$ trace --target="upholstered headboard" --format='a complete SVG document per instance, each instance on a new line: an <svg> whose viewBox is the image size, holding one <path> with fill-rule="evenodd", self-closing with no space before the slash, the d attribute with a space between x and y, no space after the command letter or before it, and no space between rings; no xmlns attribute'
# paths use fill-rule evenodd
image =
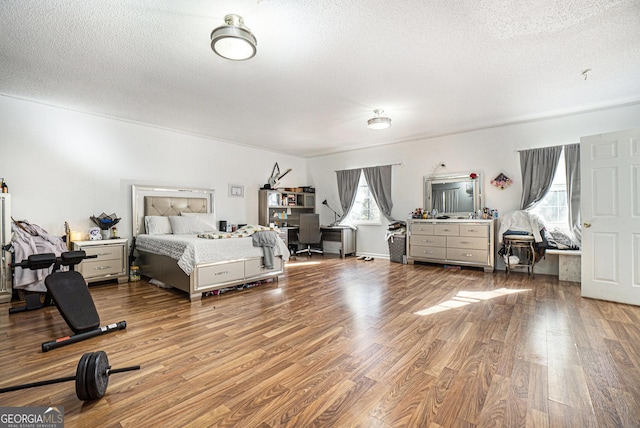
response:
<svg viewBox="0 0 640 428"><path fill-rule="evenodd" d="M173 216L180 215L181 212L200 213L207 213L210 211L207 208L208 204L206 198L187 198L164 196L144 196L144 215Z"/></svg>
<svg viewBox="0 0 640 428"><path fill-rule="evenodd" d="M132 217L133 237L140 233L145 233L144 228L144 216L149 215L171 216L178 215L182 212L205 213L215 213L214 206L214 189L193 189L162 187L155 187L132 185Z"/></svg>

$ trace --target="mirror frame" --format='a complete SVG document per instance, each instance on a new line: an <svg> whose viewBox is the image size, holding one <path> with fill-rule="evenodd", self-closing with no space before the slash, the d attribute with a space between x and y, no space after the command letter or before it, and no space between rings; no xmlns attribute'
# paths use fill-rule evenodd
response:
<svg viewBox="0 0 640 428"><path fill-rule="evenodd" d="M437 216L448 216L451 218L469 218L470 215L476 214L483 209L483 174L479 173L468 173L470 174L425 176L423 193L424 199L424 205L426 212L431 213L433 208L432 191L432 186L435 184L460 183L473 183L473 212L469 211L443 212L439 212ZM471 178L471 174L476 174L476 178Z"/></svg>

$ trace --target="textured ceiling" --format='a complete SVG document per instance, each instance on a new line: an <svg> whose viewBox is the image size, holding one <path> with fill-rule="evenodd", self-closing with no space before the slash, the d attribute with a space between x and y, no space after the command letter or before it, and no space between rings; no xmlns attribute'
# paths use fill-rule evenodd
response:
<svg viewBox="0 0 640 428"><path fill-rule="evenodd" d="M306 157L596 109L640 102L640 0L506 0L502 1L398 0L227 0L163 0L1 0L0 5L0 94L94 114L153 125L221 140ZM210 50L210 33L230 13L239 14L258 39L258 55L249 61L233 62L218 57ZM375 108L382 108L393 121L389 130L371 131L365 127ZM580 73L591 68L587 79Z"/></svg>

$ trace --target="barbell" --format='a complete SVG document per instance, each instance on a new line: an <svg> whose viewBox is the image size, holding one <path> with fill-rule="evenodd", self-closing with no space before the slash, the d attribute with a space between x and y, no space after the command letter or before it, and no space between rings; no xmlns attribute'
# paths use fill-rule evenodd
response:
<svg viewBox="0 0 640 428"><path fill-rule="evenodd" d="M78 399L86 401L102 398L106 392L109 376L112 374L141 369L139 365L116 369L112 369L109 365L107 354L103 351L85 353L80 359L77 367L75 376L47 380L3 388L0 388L1 393L64 382L75 381L76 394Z"/></svg>

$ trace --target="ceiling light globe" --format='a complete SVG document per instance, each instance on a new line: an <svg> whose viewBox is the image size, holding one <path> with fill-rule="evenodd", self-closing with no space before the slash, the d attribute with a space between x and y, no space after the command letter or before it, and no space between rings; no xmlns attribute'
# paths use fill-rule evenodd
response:
<svg viewBox="0 0 640 428"><path fill-rule="evenodd" d="M215 53L224 58L235 61L239 61L248 60L257 54L257 41L255 37L248 28L245 27L242 18L237 15L227 15L225 18L226 25L214 29L211 35L211 48Z"/></svg>

